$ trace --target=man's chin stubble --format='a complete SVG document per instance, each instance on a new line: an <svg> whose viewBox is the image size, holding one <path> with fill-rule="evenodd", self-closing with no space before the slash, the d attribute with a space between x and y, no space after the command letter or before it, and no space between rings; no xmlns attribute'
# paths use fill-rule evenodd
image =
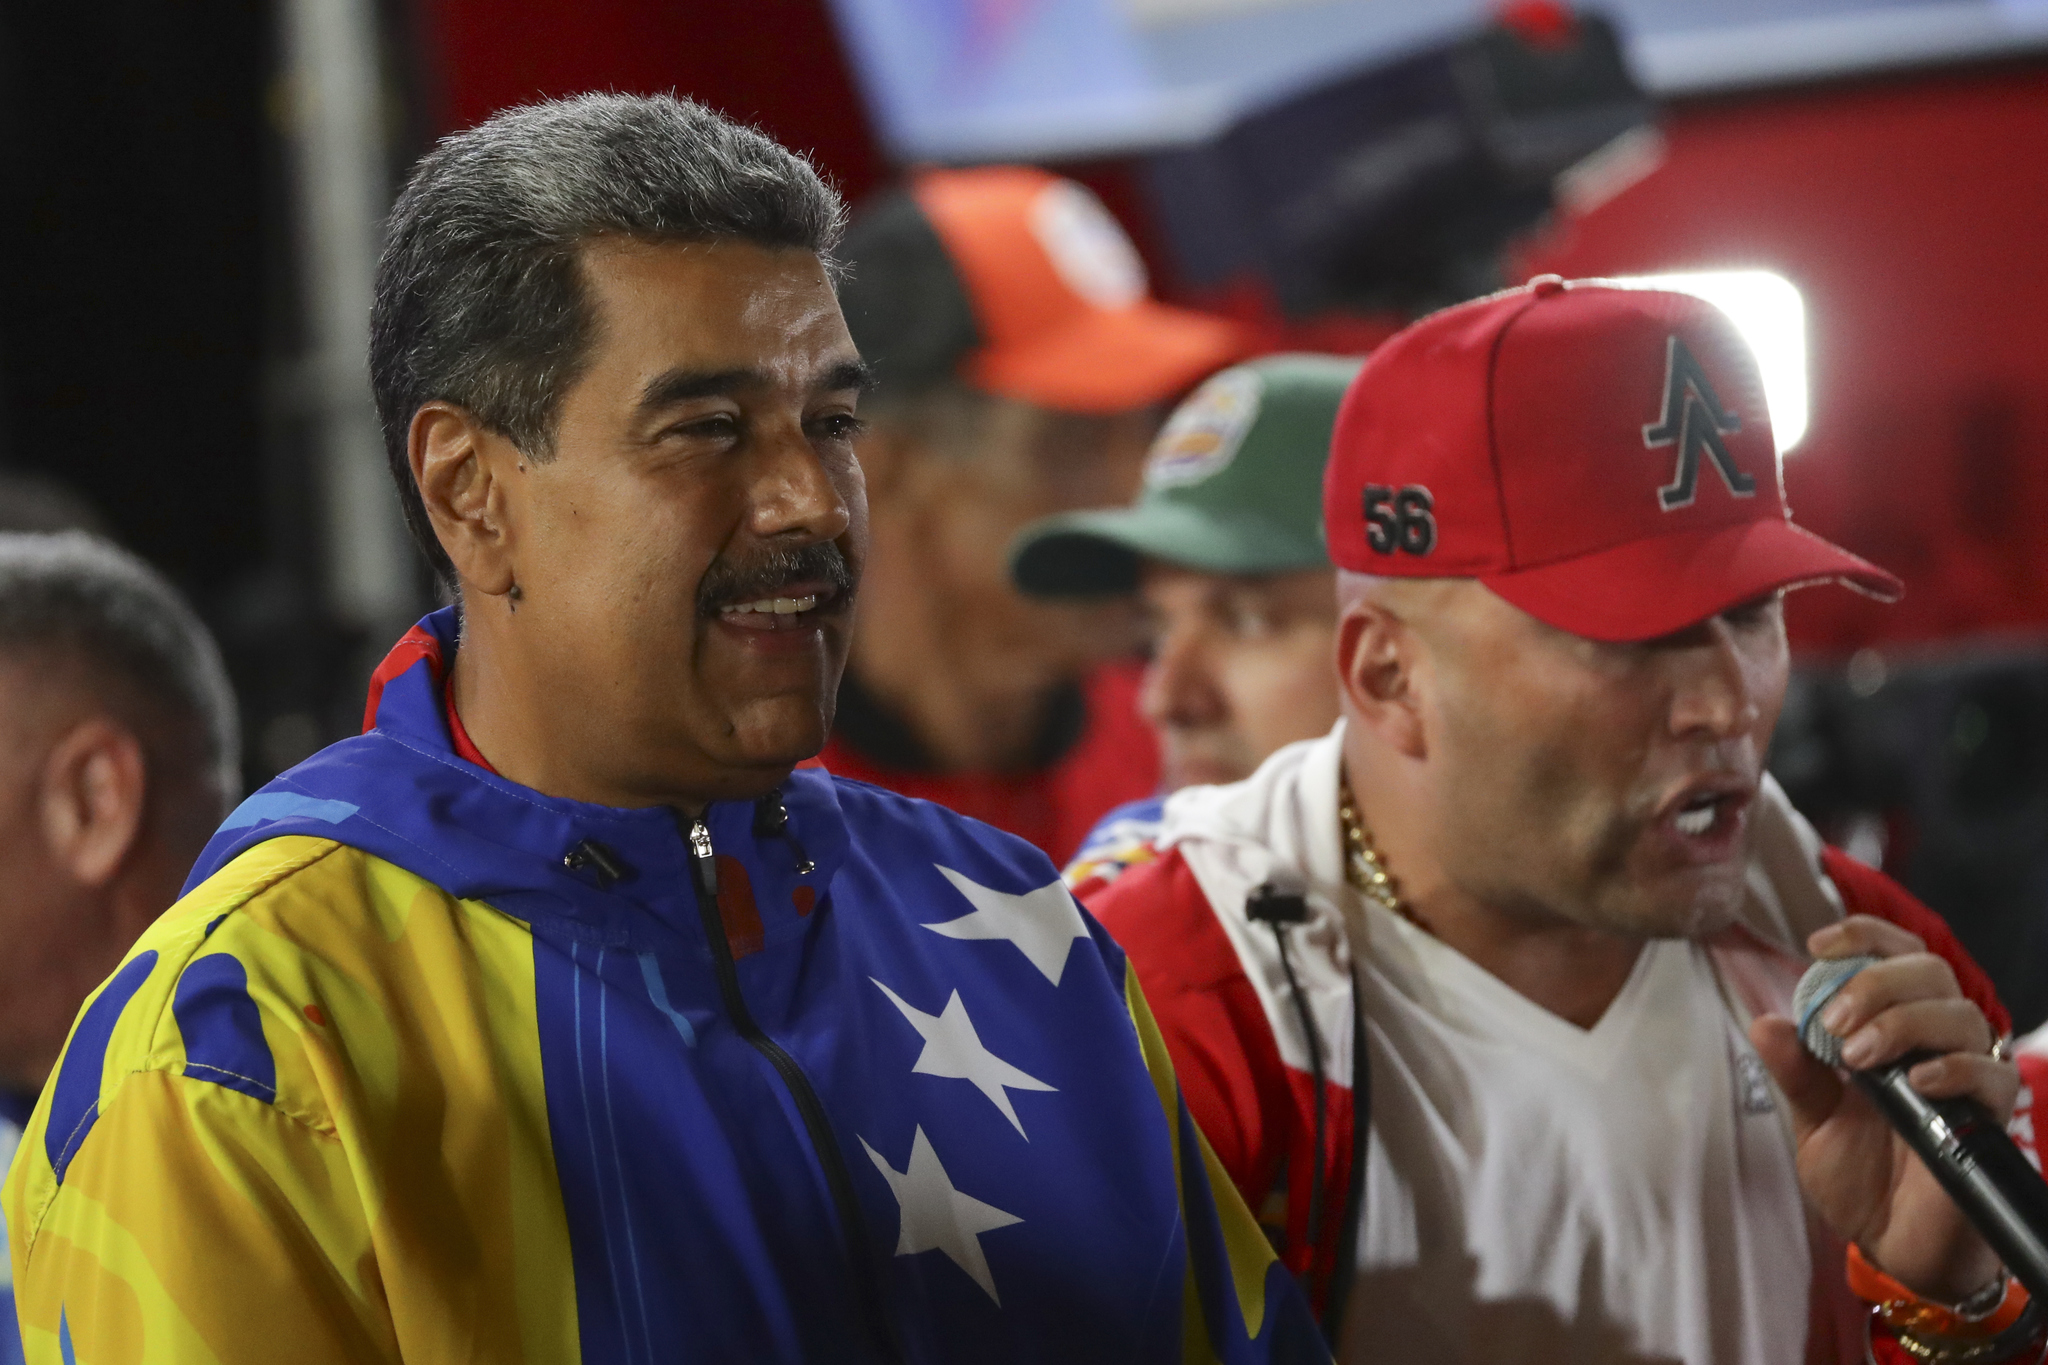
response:
<svg viewBox="0 0 2048 1365"><path fill-rule="evenodd" d="M1589 919L1599 927L1624 936L1648 939L1675 939L1696 940L1707 939L1738 922L1744 889L1739 876L1732 884L1701 887L1682 903L1669 905L1655 904L1596 909Z"/></svg>

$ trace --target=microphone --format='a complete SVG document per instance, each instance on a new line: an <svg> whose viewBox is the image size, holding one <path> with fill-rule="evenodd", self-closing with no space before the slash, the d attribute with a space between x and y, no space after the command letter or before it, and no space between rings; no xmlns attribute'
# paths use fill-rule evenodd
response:
<svg viewBox="0 0 2048 1365"><path fill-rule="evenodd" d="M1922 1051L1850 1075L1915 1153L2036 1302L2048 1302L2048 1183L2022 1154L2002 1127L1982 1105L1967 1098L1931 1099L1914 1090L1906 1078L1912 1066L1936 1054ZM1872 955L1817 961L1800 979L1790 1007L1804 1046L1818 1060L1840 1069L1842 1040L1826 1030L1817 1013L1853 975L1880 960Z"/></svg>

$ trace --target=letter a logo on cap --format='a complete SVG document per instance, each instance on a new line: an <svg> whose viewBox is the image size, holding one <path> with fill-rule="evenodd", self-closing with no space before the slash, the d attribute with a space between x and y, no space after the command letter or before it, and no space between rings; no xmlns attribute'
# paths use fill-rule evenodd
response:
<svg viewBox="0 0 2048 1365"><path fill-rule="evenodd" d="M1699 361L1675 333L1667 340L1667 367L1660 418L1642 428L1644 445L1651 449L1677 444L1678 460L1672 482L1659 490L1659 503L1664 511L1679 510L1695 502L1702 450L1710 457L1733 497L1752 497L1756 488L1754 479L1738 467L1722 437L1740 432L1740 416L1724 407Z"/></svg>

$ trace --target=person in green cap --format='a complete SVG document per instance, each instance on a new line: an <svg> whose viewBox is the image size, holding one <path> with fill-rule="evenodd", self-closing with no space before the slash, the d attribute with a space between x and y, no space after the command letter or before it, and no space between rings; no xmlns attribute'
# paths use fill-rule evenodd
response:
<svg viewBox="0 0 2048 1365"><path fill-rule="evenodd" d="M1321 515L1322 473L1339 401L1361 361L1328 355L1282 354L1227 368L1207 380L1174 411L1150 449L1139 497L1132 506L1065 513L1026 526L1012 548L1011 575L1023 593L1047 599L1136 594L1142 605L1152 652L1140 695L1140 710L1161 741L1164 793L1190 784L1237 782L1286 743L1323 736L1338 719L1338 696L1331 665L1337 610ZM1095 827L1069 870L1070 881L1117 871L1119 851L1141 847L1159 806L1158 799L1117 808Z"/></svg>

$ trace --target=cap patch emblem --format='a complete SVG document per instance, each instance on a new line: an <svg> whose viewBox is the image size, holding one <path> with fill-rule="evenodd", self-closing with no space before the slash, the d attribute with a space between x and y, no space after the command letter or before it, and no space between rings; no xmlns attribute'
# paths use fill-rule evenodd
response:
<svg viewBox="0 0 2048 1365"><path fill-rule="evenodd" d="M1076 294L1100 309L1120 309L1141 301L1149 287L1143 262L1121 227L1093 193L1072 181L1057 181L1038 193L1030 213L1031 228L1060 278Z"/></svg>
<svg viewBox="0 0 2048 1365"><path fill-rule="evenodd" d="M1229 369L1209 379L1175 411L1153 442L1144 469L1144 482L1147 488L1186 485L1204 481L1229 465L1260 412L1264 381L1257 371L1242 367Z"/></svg>
<svg viewBox="0 0 2048 1365"><path fill-rule="evenodd" d="M1722 437L1741 431L1740 416L1722 404L1701 364L1675 333L1667 339L1667 366L1660 417L1642 428L1644 446L1653 449L1676 444L1678 457L1672 481L1658 490L1659 506L1668 512L1689 506L1695 501L1702 453L1709 456L1732 496L1746 498L1756 494L1755 479L1739 468Z"/></svg>

